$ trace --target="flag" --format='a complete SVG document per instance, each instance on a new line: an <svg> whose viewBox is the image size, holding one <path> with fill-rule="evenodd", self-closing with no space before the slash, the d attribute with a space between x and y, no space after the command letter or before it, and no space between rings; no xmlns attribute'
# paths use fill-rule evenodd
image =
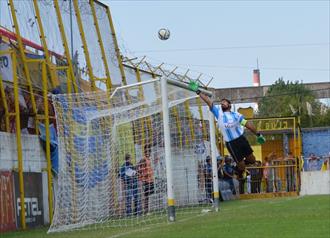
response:
<svg viewBox="0 0 330 238"><path fill-rule="evenodd" d="M296 108L295 110L294 108L290 103L289 105L290 109L293 115L295 115L297 112Z"/></svg>
<svg viewBox="0 0 330 238"><path fill-rule="evenodd" d="M321 171L327 171L328 169L328 160L324 160L322 164Z"/></svg>
<svg viewBox="0 0 330 238"><path fill-rule="evenodd" d="M312 107L310 103L308 102L306 102L307 113L309 116L313 116L314 115L312 111Z"/></svg>

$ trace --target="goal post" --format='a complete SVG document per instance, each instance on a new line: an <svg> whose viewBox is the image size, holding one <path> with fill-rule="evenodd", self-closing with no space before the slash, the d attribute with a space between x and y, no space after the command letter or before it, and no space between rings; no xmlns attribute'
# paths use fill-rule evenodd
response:
<svg viewBox="0 0 330 238"><path fill-rule="evenodd" d="M172 171L171 148L170 132L169 117L169 110L168 99L167 80L164 76L162 79L161 77L161 90L162 106L163 120L164 136L165 158L166 168L167 190L168 215L168 220L170 221L174 221L175 219L174 194L173 179Z"/></svg>
<svg viewBox="0 0 330 238"><path fill-rule="evenodd" d="M215 137L213 116L209 117L208 135L206 139L201 126L203 124L194 109L196 94L188 90L185 83L179 85L171 80L163 77L116 88L110 92L93 92L52 96L56 113L59 148L59 169L58 186L55 203L54 217L49 232L58 232L76 229L95 229L99 227L116 227L135 226L177 220L176 214L182 213L197 214L204 208L218 210L218 190ZM186 102L190 105L187 112ZM142 91L144 97L139 96ZM190 137L193 131L194 137Z"/></svg>
<svg viewBox="0 0 330 238"><path fill-rule="evenodd" d="M217 149L216 142L216 138L214 121L214 116L210 110L208 112L209 117L210 139L211 148L212 168L212 173L214 201L214 205L215 211L218 211L219 207L219 193L218 176L218 172L217 157L216 153Z"/></svg>
<svg viewBox="0 0 330 238"><path fill-rule="evenodd" d="M167 90L168 84L176 86L185 89L189 90L189 87L187 83L173 80L163 77L161 80L162 107L163 112L164 130L165 152L167 180L168 206L168 221L175 221L175 201L173 187L172 162L171 161L171 146L169 128L169 109L167 94ZM209 110L208 115L209 113L210 139L211 148L212 168L212 176L214 200L214 207L216 211L218 211L219 203L219 197L218 174L216 154L216 141L214 123L214 119L213 115ZM201 88L200 90L205 94L209 96L213 96L211 92Z"/></svg>

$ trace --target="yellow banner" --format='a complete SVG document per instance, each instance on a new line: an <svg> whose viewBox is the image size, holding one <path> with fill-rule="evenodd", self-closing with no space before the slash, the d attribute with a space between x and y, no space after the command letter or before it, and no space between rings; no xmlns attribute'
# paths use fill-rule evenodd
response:
<svg viewBox="0 0 330 238"><path fill-rule="evenodd" d="M273 118L271 119L251 119L251 120L259 132L260 131L266 131L281 130L292 129L294 128L294 124L295 118L279 118L275 119Z"/></svg>

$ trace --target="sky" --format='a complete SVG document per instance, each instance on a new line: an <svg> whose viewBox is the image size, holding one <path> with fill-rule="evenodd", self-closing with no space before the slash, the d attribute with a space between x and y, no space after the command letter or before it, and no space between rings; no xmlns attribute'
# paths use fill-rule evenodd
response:
<svg viewBox="0 0 330 238"><path fill-rule="evenodd" d="M215 77L209 86L221 88L252 86L252 70L258 66L261 72L261 85L269 85L273 83L280 77L292 81L298 81L306 83L330 81L330 1L233 1L125 1L101 0L110 7L110 8L119 44L122 52L129 57L138 57L147 56L147 60L156 65L165 62L170 67L179 66L183 72L188 69L196 73L200 72L207 76ZM157 33L160 28L168 28L171 33L170 39L165 41L158 39Z"/></svg>

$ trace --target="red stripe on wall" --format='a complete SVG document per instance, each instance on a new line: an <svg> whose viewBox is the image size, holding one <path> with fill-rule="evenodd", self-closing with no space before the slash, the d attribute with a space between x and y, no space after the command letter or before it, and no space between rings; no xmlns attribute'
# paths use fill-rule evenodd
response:
<svg viewBox="0 0 330 238"><path fill-rule="evenodd" d="M12 32L2 28L0 28L0 36L3 36L9 38L11 40L17 41L17 39L16 34ZM22 41L24 45L31 47L38 50L43 51L43 47L42 46L35 43L27 39L22 37ZM49 50L49 53L54 56L58 58L64 58L63 56L55 52Z"/></svg>

